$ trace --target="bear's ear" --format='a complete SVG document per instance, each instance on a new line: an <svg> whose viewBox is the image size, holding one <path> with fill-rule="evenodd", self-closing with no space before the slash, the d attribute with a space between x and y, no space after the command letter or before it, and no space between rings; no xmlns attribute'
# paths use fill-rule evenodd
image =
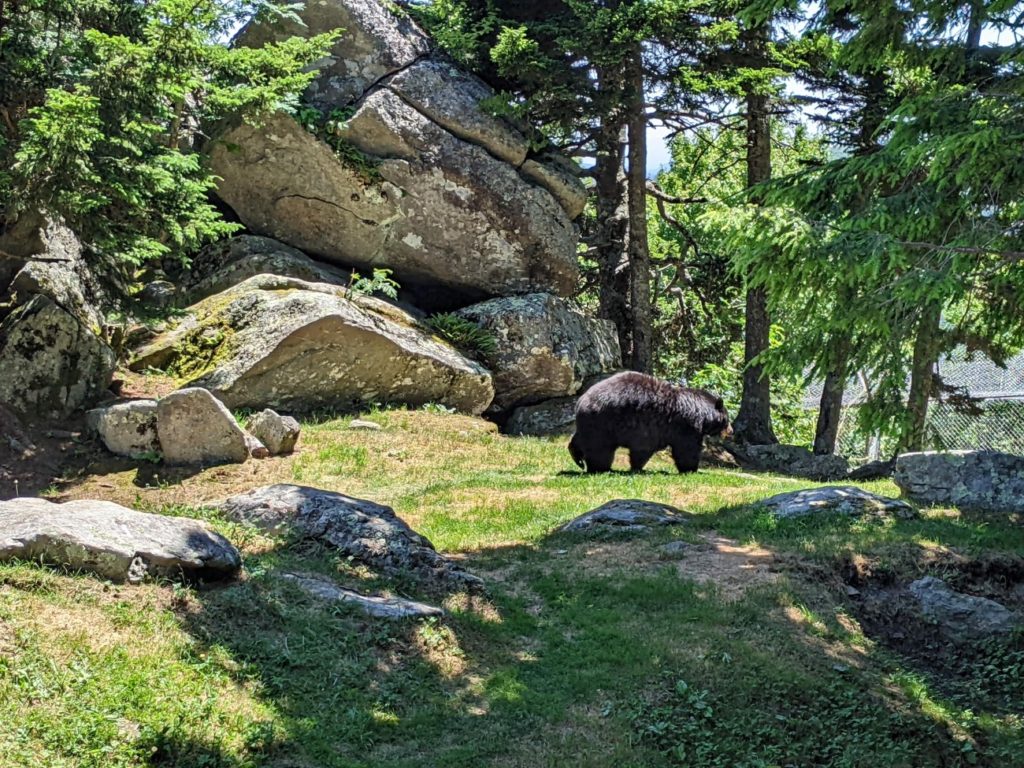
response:
<svg viewBox="0 0 1024 768"><path fill-rule="evenodd" d="M724 400L720 397L715 400L714 408L720 411L724 410Z"/></svg>

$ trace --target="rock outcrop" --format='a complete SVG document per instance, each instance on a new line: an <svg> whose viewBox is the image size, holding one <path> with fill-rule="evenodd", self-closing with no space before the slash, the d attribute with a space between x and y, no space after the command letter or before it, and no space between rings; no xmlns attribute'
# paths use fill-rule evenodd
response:
<svg viewBox="0 0 1024 768"><path fill-rule="evenodd" d="M434 52L429 40L412 22L375 0L325 0L300 10L305 28L288 21L252 24L238 37L241 44L254 46L296 34L309 35L336 25L345 28L305 96L325 117L345 110L348 119L331 118L331 146L284 114L273 117L260 127L234 126L213 141L209 151L212 168L222 179L218 191L251 231L277 238L323 260L361 269L389 267L403 286L424 285L446 293L450 304L492 296L543 291L567 296L576 284L576 231L570 220L581 212L586 194L572 162L553 155L529 156L529 143L518 127L490 113L484 105L495 94L487 85Z"/></svg>
<svg viewBox="0 0 1024 768"><path fill-rule="evenodd" d="M110 383L115 363L114 353L102 339L46 296L39 294L16 309L0 323L0 401L23 413L62 418L95 402Z"/></svg>
<svg viewBox="0 0 1024 768"><path fill-rule="evenodd" d="M576 393L586 380L621 367L621 355L616 332L612 322L589 317L564 299L547 294L532 294L523 296L497 298L462 309L457 314L493 334L497 343L495 352L484 355L484 362L494 374L495 398L492 409L503 410Z"/></svg>
<svg viewBox="0 0 1024 768"><path fill-rule="evenodd" d="M0 560L16 559L43 562L72 569L87 571L115 582L138 582L147 577L193 580L214 580L232 576L239 570L241 562L237 550L225 539L202 522L186 518L143 513L107 501L79 500L57 504L38 498L19 498L0 502Z"/></svg>
<svg viewBox="0 0 1024 768"><path fill-rule="evenodd" d="M911 518L916 516L916 510L909 504L903 501L870 493L855 486L833 486L795 491L776 495L757 503L767 509L776 517L782 519L801 517L809 515L840 515L845 516L874 515L891 515L901 518Z"/></svg>
<svg viewBox="0 0 1024 768"><path fill-rule="evenodd" d="M897 458L893 478L903 495L915 502L924 505L948 505L966 509L997 512L1024 512L1024 457L987 450L973 451L925 452L902 454Z"/></svg>
<svg viewBox="0 0 1024 768"><path fill-rule="evenodd" d="M263 275L247 280L192 307L189 318L139 351L132 363L134 369L163 368L178 376L184 383L209 389L230 408L278 408L297 413L321 407L357 406L376 402L421 405L431 401L478 415L489 405L494 395L489 372L425 331L411 315L393 305L364 296L353 296L334 286Z"/></svg>
<svg viewBox="0 0 1024 768"><path fill-rule="evenodd" d="M532 405L515 407L505 425L504 430L507 434L518 436L542 436L571 435L575 427L575 411L578 397L568 396L548 400Z"/></svg>
<svg viewBox="0 0 1024 768"><path fill-rule="evenodd" d="M230 498L221 503L218 508L230 519L250 524L272 533L288 533L320 542L361 563L385 573L412 576L434 587L476 590L482 588L482 581L437 552L427 539L414 531L387 506L337 493L298 485L280 484L258 488Z"/></svg>
<svg viewBox="0 0 1024 768"><path fill-rule="evenodd" d="M739 445L727 442L726 447L740 460L741 464L749 468L820 481L844 479L848 473L848 462L846 458L838 455L818 455L801 446L779 444L757 445Z"/></svg>

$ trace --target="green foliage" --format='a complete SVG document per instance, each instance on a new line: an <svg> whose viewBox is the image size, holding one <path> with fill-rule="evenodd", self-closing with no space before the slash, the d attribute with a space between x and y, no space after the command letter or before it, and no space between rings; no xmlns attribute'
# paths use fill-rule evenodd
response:
<svg viewBox="0 0 1024 768"><path fill-rule="evenodd" d="M391 278L392 270L388 269L374 268L372 277L368 278L355 271L351 273L348 285L346 289L347 293L352 296L371 296L378 293L394 300L398 299L399 284Z"/></svg>
<svg viewBox="0 0 1024 768"><path fill-rule="evenodd" d="M273 13L276 7L262 0L156 0L148 4L39 2L14 3L0 31L0 71L11 76L0 92L2 156L10 184L0 185L0 204L8 221L23 211L40 210L63 217L83 240L95 265L116 274L168 256L184 259L199 246L238 229L223 220L208 199L216 181L196 151L200 126L229 116L253 120L273 109L288 106L314 75L306 66L323 53L336 35L326 34L303 40L296 38L259 48L228 48L220 41L239 20L255 13Z"/></svg>
<svg viewBox="0 0 1024 768"><path fill-rule="evenodd" d="M426 321L430 328L457 348L474 358L483 360L497 352L497 340L493 333L470 320L453 313L439 313L431 316Z"/></svg>
<svg viewBox="0 0 1024 768"><path fill-rule="evenodd" d="M379 182L381 178L378 168L379 160L368 156L345 138L347 123L354 113L354 107L332 110L325 116L321 110L307 104L301 104L295 113L296 120L318 138L329 146L340 160L357 173L365 184L369 185Z"/></svg>

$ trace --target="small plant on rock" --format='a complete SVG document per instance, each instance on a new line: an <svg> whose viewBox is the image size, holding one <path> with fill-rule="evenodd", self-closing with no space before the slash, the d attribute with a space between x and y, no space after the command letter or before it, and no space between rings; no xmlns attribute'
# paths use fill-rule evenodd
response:
<svg viewBox="0 0 1024 768"><path fill-rule="evenodd" d="M479 359L485 358L497 352L497 340L493 333L479 326L475 323L454 313L438 313L427 319L427 323L433 331L456 347L470 356Z"/></svg>
<svg viewBox="0 0 1024 768"><path fill-rule="evenodd" d="M392 299L397 299L399 284L391 278L392 271L388 269L380 269L374 268L372 277L365 277L355 271L351 273L346 292L349 298L360 296L371 296L375 294L380 294Z"/></svg>

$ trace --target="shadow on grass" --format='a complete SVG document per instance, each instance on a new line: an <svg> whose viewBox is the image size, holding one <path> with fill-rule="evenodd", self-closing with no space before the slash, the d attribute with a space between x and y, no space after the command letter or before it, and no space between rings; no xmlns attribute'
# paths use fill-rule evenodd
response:
<svg viewBox="0 0 1024 768"><path fill-rule="evenodd" d="M656 561L655 546L677 534L665 530L652 538L615 536L597 542L577 534L551 534L535 544L498 547L473 553L463 563L489 581L490 596L448 595L445 619L390 622L366 617L346 606L321 603L276 576L282 570L311 570L364 590L387 588L427 601L438 598L410 584L371 578L327 549L282 545L248 559L249 578L232 587L195 594L190 608L179 613L181 623L205 648L222 650L238 685L250 685L277 715L256 764L274 766L371 766L590 765L594 766L731 765L1014 765L1024 739L1018 727L970 715L944 703L915 668L883 649L859 643L837 617L850 605L819 582L794 588L798 575L727 602L712 585L701 586L679 576L672 562ZM918 537L929 536L956 546L986 532L982 521L967 523L940 520L881 522L845 519L768 522L757 508L746 505L703 516L698 525L739 538L753 538L779 556L800 551L802 540L863 541L869 553L898 545L919 550L921 569L930 567ZM815 601L836 616L815 622ZM615 558L620 549L623 557L648 557L640 565ZM592 560L600 549L609 561L597 568Z"/></svg>

